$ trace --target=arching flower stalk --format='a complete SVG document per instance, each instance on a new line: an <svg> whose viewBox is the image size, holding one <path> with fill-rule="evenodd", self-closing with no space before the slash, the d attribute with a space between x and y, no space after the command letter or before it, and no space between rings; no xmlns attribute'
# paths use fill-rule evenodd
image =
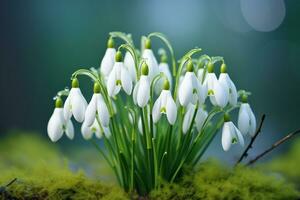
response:
<svg viewBox="0 0 300 200"><path fill-rule="evenodd" d="M139 54L128 34L117 32L111 32L106 51L101 63L99 70L80 69L72 74L72 87L70 91L58 92L54 111L49 121L47 129L51 141L56 142L61 138L64 132L72 140L74 136L74 130L71 120L72 115L77 122L82 123L81 130L83 138L87 140L93 140L96 145L98 140L104 140L104 147L97 148L112 168L120 185L127 191L136 191L142 195L160 187L161 179L168 182L174 182L181 174L184 165L195 166L215 136L223 125L221 146L228 152L232 144L237 143L243 145L245 137L253 135L256 125L256 119L248 103L247 93L242 93L242 101L238 103L238 95L235 85L229 76L223 58L203 55L197 59L193 58L202 49L196 48L189 51L181 58L178 68L176 65L174 51L170 43L162 33L152 33L147 36L143 36L143 45L141 54ZM150 38L159 38L167 47L171 58L169 63L165 51L161 56L161 60L159 66L152 50ZM92 80L94 87L90 102L87 103L79 87L78 76L88 76ZM229 118L229 113L239 107L238 129ZM218 80L213 68L217 61L222 61L221 72ZM120 45L116 52L114 42L117 38L126 43ZM209 95L211 105L205 100ZM63 96L67 96L64 105L62 100ZM172 66L172 75L168 66ZM122 53L125 53L124 63Z"/></svg>

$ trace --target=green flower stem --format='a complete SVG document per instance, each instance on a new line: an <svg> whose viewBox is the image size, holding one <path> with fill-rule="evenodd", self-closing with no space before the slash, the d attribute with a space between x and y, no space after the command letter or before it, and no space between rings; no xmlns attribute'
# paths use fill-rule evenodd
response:
<svg viewBox="0 0 300 200"><path fill-rule="evenodd" d="M169 50L169 51L171 55L172 63L172 67L173 75L175 78L176 74L176 60L175 56L174 51L171 44L165 35L161 33L157 32L153 32L148 35L148 38L155 37L156 37L163 41Z"/></svg>

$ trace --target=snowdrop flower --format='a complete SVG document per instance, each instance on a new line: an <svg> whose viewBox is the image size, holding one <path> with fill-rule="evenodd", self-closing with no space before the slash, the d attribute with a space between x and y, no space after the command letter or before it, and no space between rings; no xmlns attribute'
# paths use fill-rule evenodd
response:
<svg viewBox="0 0 300 200"><path fill-rule="evenodd" d="M199 82L193 71L193 64L191 60L186 64L187 71L179 87L178 95L179 101L179 102L182 106L186 106L190 103L191 103L195 104L198 97L203 95L202 92L201 90L200 92ZM195 102L195 98L196 96L196 100Z"/></svg>
<svg viewBox="0 0 300 200"><path fill-rule="evenodd" d="M70 119L74 114L74 118L80 123L84 121L86 106L87 108L87 103L84 97L81 92L80 88L79 87L79 83L77 79L76 78L72 80L72 87L66 100L64 106L64 116L66 120L70 120Z"/></svg>
<svg viewBox="0 0 300 200"><path fill-rule="evenodd" d="M100 68L100 72L105 76L103 77L108 77L113 68L115 61L116 50L115 50L114 46L114 42L112 38L108 39L107 48L104 56L101 62Z"/></svg>
<svg viewBox="0 0 300 200"><path fill-rule="evenodd" d="M86 109L84 122L87 127L90 127L94 123L96 119L96 115L98 115L101 125L105 127L108 127L109 123L109 112L102 95L101 95L100 91L100 87L99 83L95 83L94 86L94 93L90 102Z"/></svg>
<svg viewBox="0 0 300 200"><path fill-rule="evenodd" d="M223 86L218 80L214 72L213 71L213 64L210 62L209 61L207 68L208 73L206 78L208 90L208 94L210 97L211 103L215 106L219 106L223 108L227 105L228 101L228 95L225 88Z"/></svg>
<svg viewBox="0 0 300 200"><path fill-rule="evenodd" d="M124 61L124 65L127 69L130 75L133 82L136 82L137 78L136 75L136 71L134 59L131 54L127 51L125 54Z"/></svg>
<svg viewBox="0 0 300 200"><path fill-rule="evenodd" d="M238 94L237 96L237 90L234 83L233 82L230 78L227 72L227 68L225 63L224 62L221 66L221 73L219 77L219 81L220 83L223 87L227 93L228 98L229 102L232 106L235 106L237 103Z"/></svg>
<svg viewBox="0 0 300 200"><path fill-rule="evenodd" d="M150 81L153 81L152 80L155 76L159 74L159 69L157 61L151 48L151 40L149 39L148 38L145 42L145 48L143 52L142 53L142 57L145 61L148 66L149 74Z"/></svg>
<svg viewBox="0 0 300 200"><path fill-rule="evenodd" d="M242 146L244 146L244 141L243 137L241 133L236 127L230 120L230 116L227 114L225 114L224 117L224 123L222 131L222 146L224 151L228 151L230 148L232 144L238 143Z"/></svg>
<svg viewBox="0 0 300 200"><path fill-rule="evenodd" d="M138 104L139 107L145 107L147 104L149 100L150 96L150 82L148 74L149 73L148 66L144 61L141 68L141 75L140 79L137 83L134 89L133 94L133 99L135 104Z"/></svg>
<svg viewBox="0 0 300 200"><path fill-rule="evenodd" d="M81 130L83 138L86 140L88 140L92 138L94 132L96 136L96 137L100 139L101 137L102 139L102 134L101 129L99 123L95 120L93 124L90 126L88 126L86 122L83 122L82 127L81 125Z"/></svg>
<svg viewBox="0 0 300 200"><path fill-rule="evenodd" d="M201 131L202 128L206 119L207 119L208 115L207 111L206 110L205 111L203 107L199 107L196 115L195 120L196 127L198 131Z"/></svg>
<svg viewBox="0 0 300 200"><path fill-rule="evenodd" d="M109 75L107 82L107 89L109 96L114 96L118 94L120 92L121 88L129 95L131 94L132 88L132 80L130 75L128 71L125 67L123 62L122 61L122 53L119 51L116 53L115 60L116 61L110 74Z"/></svg>
<svg viewBox="0 0 300 200"><path fill-rule="evenodd" d="M248 135L254 136L256 128L256 119L254 114L249 104L248 103L247 95L243 94L242 97L242 103L240 107L238 119L238 127L244 135L250 134Z"/></svg>
<svg viewBox="0 0 300 200"><path fill-rule="evenodd" d="M69 139L73 139L74 137L74 128L72 123L71 120L65 120L63 112L63 103L61 98L59 96L56 100L55 104L55 108L53 113L48 123L47 129L48 135L52 142L55 142L59 140L62 136L64 131Z"/></svg>
<svg viewBox="0 0 300 200"><path fill-rule="evenodd" d="M159 67L159 72L164 74L168 80L170 85L170 88L172 88L172 77L169 66L167 62L167 57L164 53L161 57L161 61L158 67ZM156 94L159 94L161 91L163 87L164 81L163 79L159 79L157 85L156 83L155 90Z"/></svg>
<svg viewBox="0 0 300 200"><path fill-rule="evenodd" d="M166 114L168 120L171 125L174 125L177 115L177 108L175 102L172 97L170 90L170 85L168 80L165 80L164 82L163 89L160 95L156 101L155 101L152 112L153 122L156 123L157 123L161 116L161 114Z"/></svg>
<svg viewBox="0 0 300 200"><path fill-rule="evenodd" d="M200 82L201 83L205 83L206 81L205 82L206 76L206 74L204 68L203 64L204 66L203 62L201 62L198 67L197 76L197 77Z"/></svg>

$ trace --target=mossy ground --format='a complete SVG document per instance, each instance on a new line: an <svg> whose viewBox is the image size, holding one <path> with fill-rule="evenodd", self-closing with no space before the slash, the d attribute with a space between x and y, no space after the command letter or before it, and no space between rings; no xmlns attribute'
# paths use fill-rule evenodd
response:
<svg viewBox="0 0 300 200"><path fill-rule="evenodd" d="M70 170L69 161L63 158L63 154L53 145L45 139L36 134L24 133L11 133L11 136L4 139L0 142L0 186L3 186L15 178L18 180L6 188L0 188L0 199L88 199L130 199L130 195L126 194L118 186L104 182L99 180L99 177L95 178L86 176L86 171L79 170L75 171ZM207 162L200 165L197 170L190 170L186 169L186 175L181 178L177 184L163 184L160 190L152 192L146 199L209 199L295 199L299 198L299 193L294 189L293 185L286 183L283 179L279 180L275 177L265 174L260 170L241 167L234 169L227 168L215 162ZM106 173L106 171L94 168L99 173ZM94 162L100 162L96 157ZM291 173L290 177L295 177Z"/></svg>

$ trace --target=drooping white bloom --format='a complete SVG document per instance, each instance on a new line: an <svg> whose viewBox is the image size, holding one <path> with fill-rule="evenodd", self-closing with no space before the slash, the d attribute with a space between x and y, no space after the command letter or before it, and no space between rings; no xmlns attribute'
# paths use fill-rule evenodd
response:
<svg viewBox="0 0 300 200"><path fill-rule="evenodd" d="M183 133L187 133L187 132L189 129L191 125L193 117L196 107L194 104L190 103L191 104L188 104L186 113L185 113L183 121L182 129Z"/></svg>
<svg viewBox="0 0 300 200"><path fill-rule="evenodd" d="M110 74L109 75L107 83L107 87L108 95L110 96L114 96L118 94L120 92L121 88L129 95L131 94L132 90L132 80L130 75L127 69L124 65L124 63L120 60L122 60L122 56L121 52L118 51L116 54L116 61Z"/></svg>
<svg viewBox="0 0 300 200"><path fill-rule="evenodd" d="M86 122L87 121L84 121L81 127L81 130L83 138L87 140L92 138L94 132L96 136L96 137L100 139L101 137L102 139L102 134L100 126L96 120L95 119L94 123L91 124L93 125L88 126Z"/></svg>
<svg viewBox="0 0 300 200"><path fill-rule="evenodd" d="M219 81L221 85L222 85L226 92L228 97L229 103L233 106L235 106L237 103L238 93L237 95L237 90L234 83L233 82L230 78L227 72L226 65L223 63L221 67L221 73L219 77Z"/></svg>
<svg viewBox="0 0 300 200"><path fill-rule="evenodd" d="M242 103L240 107L238 119L238 127L241 132L245 135L250 134L248 135L254 136L256 128L256 119L254 114L249 104L247 103Z"/></svg>
<svg viewBox="0 0 300 200"><path fill-rule="evenodd" d="M131 54L127 51L125 54L124 61L124 65L127 69L130 75L133 82L136 82L137 78L136 76L136 72L135 63L133 58Z"/></svg>
<svg viewBox="0 0 300 200"><path fill-rule="evenodd" d="M224 151L228 151L230 148L232 144L238 143L242 146L244 146L244 141L243 137L241 133L231 121L228 121L224 123L222 131L222 146Z"/></svg>
<svg viewBox="0 0 300 200"><path fill-rule="evenodd" d="M200 131L202 128L204 124L206 119L207 119L208 115L207 111L206 110L205 111L203 107L199 107L195 118L195 122L197 130Z"/></svg>
<svg viewBox="0 0 300 200"><path fill-rule="evenodd" d="M160 73L163 73L166 77L169 82L170 86L171 89L172 87L172 76L170 71L169 66L167 62L161 62L159 65L159 69ZM156 94L159 94L162 90L163 85L164 81L162 78L160 79L159 79L155 87L155 90Z"/></svg>
<svg viewBox="0 0 300 200"><path fill-rule="evenodd" d="M150 96L150 80L148 74L149 74L149 70L148 65L144 62L143 61L141 68L141 74L140 79L136 84L133 93L133 99L134 103L138 105L139 107L143 107L146 106L149 100Z"/></svg>
<svg viewBox="0 0 300 200"><path fill-rule="evenodd" d="M206 78L206 74L204 70L204 68L199 68L197 72L197 76L199 81L201 82L199 83L204 83Z"/></svg>
<svg viewBox="0 0 300 200"><path fill-rule="evenodd" d="M190 102L191 103L195 104L199 96L197 95L202 95L200 90L199 83L199 82L196 76L193 71L193 64L191 60L187 65L187 71L179 87L178 94L179 103L183 106L187 106Z"/></svg>
<svg viewBox="0 0 300 200"><path fill-rule="evenodd" d="M167 115L167 118L170 124L174 125L177 115L177 108L172 96L170 90L166 89L163 89L160 95L156 101L155 101L152 112L153 122L156 123L160 118L162 113Z"/></svg>
<svg viewBox="0 0 300 200"><path fill-rule="evenodd" d="M69 139L73 139L74 137L74 128L72 123L71 120L65 120L63 112L62 103L61 99L60 98L56 100L56 108L55 108L53 113L51 116L47 126L47 131L48 135L52 142L55 142L59 140L62 136L64 131Z"/></svg>
<svg viewBox="0 0 300 200"><path fill-rule="evenodd" d="M109 76L110 73L113 68L114 62L115 64L115 59L116 51L114 47L114 40L111 38L110 37L107 43L107 48L103 58L100 65L100 73L104 75L105 79Z"/></svg>
<svg viewBox="0 0 300 200"><path fill-rule="evenodd" d="M223 108L227 105L228 101L228 95L225 88L223 86L218 80L215 74L216 73L208 73L207 76L206 80L207 82L208 94L210 98L211 102L214 106L219 106Z"/></svg>
<svg viewBox="0 0 300 200"><path fill-rule="evenodd" d="M101 94L97 92L95 93L94 93L90 102L88 106L87 107L85 114L85 119L84 123L85 123L87 127L91 126L94 122L96 118L96 114L98 115L100 122L104 127L108 127L109 123L109 112L104 100Z"/></svg>
<svg viewBox="0 0 300 200"><path fill-rule="evenodd" d="M72 116L73 115L76 120L81 123L82 122L84 121L85 113L87 105L87 103L84 97L81 92L80 88L79 87L78 81L77 79L73 79L72 83L72 87L67 98L65 102L63 112L64 110L64 116L66 120L70 120L70 119Z"/></svg>
<svg viewBox="0 0 300 200"><path fill-rule="evenodd" d="M145 61L148 66L149 73L149 77L151 81L155 76L159 74L159 70L158 63L151 48L151 43L150 39L147 39L145 43L145 48L142 53L142 57Z"/></svg>

